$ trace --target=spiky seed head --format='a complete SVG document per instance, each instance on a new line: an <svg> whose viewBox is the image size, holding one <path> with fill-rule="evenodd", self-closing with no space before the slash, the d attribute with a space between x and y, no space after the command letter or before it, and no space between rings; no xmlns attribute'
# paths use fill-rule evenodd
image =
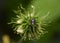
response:
<svg viewBox="0 0 60 43"><path fill-rule="evenodd" d="M38 21L41 19L37 19L40 17L37 18L34 13L36 12L33 12L36 10L33 10L32 14L31 12L30 14L29 11L25 11L25 13L20 12L19 14L22 15L20 16L19 17L18 12L17 14L18 16L16 19L18 20L14 21L16 23L13 24L15 28L14 29L17 33L21 35L23 38L24 39L32 40L37 39L39 39L42 34L42 33L46 32L42 29L46 29L42 27L40 23L42 22ZM34 6L31 6L33 9L35 9ZM21 8L21 9L26 10L24 9L23 9L22 5ZM21 11L20 9L19 11ZM28 14L27 15L27 13L28 13ZM23 37L23 36L24 36L25 37Z"/></svg>

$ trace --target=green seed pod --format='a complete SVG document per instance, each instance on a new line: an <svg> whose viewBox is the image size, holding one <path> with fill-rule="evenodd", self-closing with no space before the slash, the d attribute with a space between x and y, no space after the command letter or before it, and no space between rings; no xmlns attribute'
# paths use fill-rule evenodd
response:
<svg viewBox="0 0 60 43"><path fill-rule="evenodd" d="M18 11L14 10L14 11L17 15L15 16L17 17L8 24L12 24L13 28L14 26L14 31L16 31L18 35L19 33L21 37L23 37L24 40L28 39L29 40L40 39L40 36L46 32L44 32L45 30L46 29L41 26L41 21L40 23L39 18L38 16L34 16L36 15L34 11L36 11L34 9L36 8L33 6L30 7L33 9L32 13L29 13L29 11L25 11L25 10L21 5L20 7L22 8L17 10ZM22 9L23 9L25 13L22 13L21 10Z"/></svg>

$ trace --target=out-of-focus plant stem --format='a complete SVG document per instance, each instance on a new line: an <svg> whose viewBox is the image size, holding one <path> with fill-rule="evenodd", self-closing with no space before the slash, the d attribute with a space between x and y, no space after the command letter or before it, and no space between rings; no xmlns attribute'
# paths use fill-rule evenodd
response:
<svg viewBox="0 0 60 43"><path fill-rule="evenodd" d="M3 43L10 43L10 37L7 35L3 35L2 39Z"/></svg>

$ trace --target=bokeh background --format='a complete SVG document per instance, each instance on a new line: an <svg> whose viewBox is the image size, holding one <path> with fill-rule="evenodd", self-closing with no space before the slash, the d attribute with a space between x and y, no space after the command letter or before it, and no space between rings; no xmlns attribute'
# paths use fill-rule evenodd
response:
<svg viewBox="0 0 60 43"><path fill-rule="evenodd" d="M24 5L22 6L28 10L28 7L29 9L31 5L34 5L36 10L35 11L37 16L39 13L41 18L42 16L46 15L47 12L51 12L50 13L43 21L43 23L49 24L47 25L46 26L48 33L44 35L39 39L41 40L28 41L30 40L23 41L23 43L59 43L60 41L60 0L0 0L0 42L2 43L2 36L6 34L9 35L11 42L12 43L12 42L16 43L14 42L18 43L15 41L18 41L19 37L19 35L15 34L11 28L7 23L10 21L11 17L13 17L17 14L14 14L13 10L17 10L17 6L21 5L20 4ZM51 22L51 23L48 22L52 21Z"/></svg>

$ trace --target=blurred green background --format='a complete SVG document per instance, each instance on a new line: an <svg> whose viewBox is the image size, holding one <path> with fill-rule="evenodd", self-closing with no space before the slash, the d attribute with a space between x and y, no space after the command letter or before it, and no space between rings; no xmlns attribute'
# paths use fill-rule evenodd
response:
<svg viewBox="0 0 60 43"><path fill-rule="evenodd" d="M6 24L10 21L11 17L13 17L17 14L13 14L15 13L11 10L17 10L17 5L18 7L21 3L22 4L24 8L28 10L29 7L31 10L30 6L31 8L31 5L35 6L35 11L37 16L39 13L40 17L46 16L45 15L48 13L46 12L50 12L50 13L43 21L43 23L49 24L47 25L46 26L48 33L43 35L40 39L41 40L28 41L30 40L23 41L23 43L59 43L60 41L60 0L7 0L5 1L4 2L4 3L2 7L2 10L0 7L1 11L0 9L1 13L2 16L0 17L2 18L0 23L1 27L0 26L1 29L0 30L2 30L1 33L1 38L2 36L2 35L7 34L11 37L11 40L15 41L19 38L16 38L20 36L15 34L14 34L12 29L10 28L12 27L8 27L10 26ZM51 23L48 22L52 21L51 22Z"/></svg>

